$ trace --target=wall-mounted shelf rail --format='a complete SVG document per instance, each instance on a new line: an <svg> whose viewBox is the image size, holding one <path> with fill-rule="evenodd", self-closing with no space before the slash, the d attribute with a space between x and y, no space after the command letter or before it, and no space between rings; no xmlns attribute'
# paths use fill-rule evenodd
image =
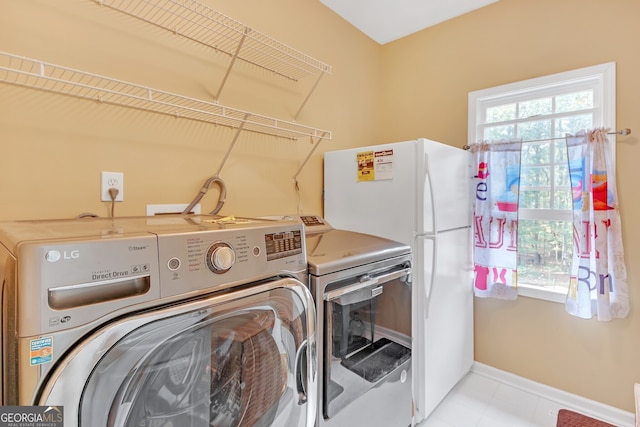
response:
<svg viewBox="0 0 640 427"><path fill-rule="evenodd" d="M236 59L252 64L294 81L312 75L318 75L318 80L325 74L331 74L331 66L326 64L269 37L213 9L194 0L94 0L99 4L119 11L211 48L232 57L225 76L216 97L218 99L230 70Z"/></svg>
<svg viewBox="0 0 640 427"><path fill-rule="evenodd" d="M301 125L223 106L216 103L203 101L118 80L3 52L0 52L0 82L32 88L85 99L173 116L179 118L184 118L232 128L294 140L303 137L320 137L331 140L331 132Z"/></svg>

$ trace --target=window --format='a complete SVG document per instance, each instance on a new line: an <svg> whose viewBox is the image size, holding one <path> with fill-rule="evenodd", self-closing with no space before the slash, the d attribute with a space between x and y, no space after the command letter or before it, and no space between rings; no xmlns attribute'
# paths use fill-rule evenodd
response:
<svg viewBox="0 0 640 427"><path fill-rule="evenodd" d="M565 134L598 127L615 127L615 62L599 65L487 89L469 93L469 142L521 138L521 168L518 221L518 294L562 303L567 290L573 244L570 184L566 161Z"/></svg>

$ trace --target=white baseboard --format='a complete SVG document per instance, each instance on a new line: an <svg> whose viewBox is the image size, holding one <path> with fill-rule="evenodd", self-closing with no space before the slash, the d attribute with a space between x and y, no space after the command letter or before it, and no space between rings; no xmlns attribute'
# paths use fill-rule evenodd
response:
<svg viewBox="0 0 640 427"><path fill-rule="evenodd" d="M634 427L635 423L635 414L595 401L542 384L492 367L478 362L474 362L471 371L476 374L484 376L505 384L546 399L552 400L566 406L567 408L591 417L596 418L615 425L619 427Z"/></svg>

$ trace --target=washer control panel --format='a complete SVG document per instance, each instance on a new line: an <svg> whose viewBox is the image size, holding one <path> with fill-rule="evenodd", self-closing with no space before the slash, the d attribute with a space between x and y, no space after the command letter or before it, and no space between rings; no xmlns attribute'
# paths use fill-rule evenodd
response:
<svg viewBox="0 0 640 427"><path fill-rule="evenodd" d="M295 255L302 253L302 244L303 238L301 229L296 230L265 234L265 239L267 258L268 261Z"/></svg>
<svg viewBox="0 0 640 427"><path fill-rule="evenodd" d="M268 222L237 228L202 230L195 232L161 235L158 236L158 248L160 263L160 276L162 297L184 294L195 291L210 290L218 290L287 273L298 276L306 272L307 264L303 224L296 222L283 222L277 221L273 223Z"/></svg>

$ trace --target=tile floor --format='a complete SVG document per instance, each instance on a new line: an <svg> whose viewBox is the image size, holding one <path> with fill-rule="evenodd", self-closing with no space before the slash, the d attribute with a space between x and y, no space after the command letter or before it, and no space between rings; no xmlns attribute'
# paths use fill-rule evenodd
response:
<svg viewBox="0 0 640 427"><path fill-rule="evenodd" d="M555 427L559 410L563 408L572 409L551 400L540 397L478 374L472 372L460 381L428 418L416 427Z"/></svg>

